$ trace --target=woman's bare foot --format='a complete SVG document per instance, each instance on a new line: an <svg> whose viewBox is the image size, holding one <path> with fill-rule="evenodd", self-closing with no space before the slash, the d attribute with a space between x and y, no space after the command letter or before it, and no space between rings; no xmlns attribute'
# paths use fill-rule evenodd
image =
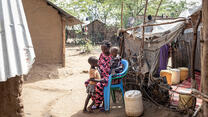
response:
<svg viewBox="0 0 208 117"><path fill-rule="evenodd" d="M91 113L95 112L93 111L91 106L88 107L88 112Z"/></svg>
<svg viewBox="0 0 208 117"><path fill-rule="evenodd" d="M105 111L104 106L104 101L101 107L100 106L100 111L103 112Z"/></svg>

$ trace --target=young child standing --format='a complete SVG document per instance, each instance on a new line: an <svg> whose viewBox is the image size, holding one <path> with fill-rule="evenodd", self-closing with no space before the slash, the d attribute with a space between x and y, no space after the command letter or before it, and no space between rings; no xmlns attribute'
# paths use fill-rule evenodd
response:
<svg viewBox="0 0 208 117"><path fill-rule="evenodd" d="M100 75L97 69L98 65L98 59L94 56L90 57L89 56L88 62L90 65L91 66L89 72L89 78L90 76L89 84L87 86L87 93L88 93L85 103L84 107L83 112L88 112L86 111L92 112L92 106L93 106L95 102L93 100L92 104L88 107L88 111L87 109L87 106L91 97L95 94L95 86L97 82L102 81L99 79L101 79Z"/></svg>

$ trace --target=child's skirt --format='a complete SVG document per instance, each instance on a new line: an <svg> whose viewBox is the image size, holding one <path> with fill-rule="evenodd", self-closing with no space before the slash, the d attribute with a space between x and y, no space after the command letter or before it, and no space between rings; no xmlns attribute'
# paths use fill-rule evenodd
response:
<svg viewBox="0 0 208 117"><path fill-rule="evenodd" d="M93 96L95 92L95 85L89 84L88 83L87 89L87 93Z"/></svg>

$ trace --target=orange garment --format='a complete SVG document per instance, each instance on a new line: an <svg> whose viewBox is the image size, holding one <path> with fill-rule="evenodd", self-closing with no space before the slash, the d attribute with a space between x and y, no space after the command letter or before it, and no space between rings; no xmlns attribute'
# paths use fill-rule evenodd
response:
<svg viewBox="0 0 208 117"><path fill-rule="evenodd" d="M90 68L89 76L90 74L89 78L90 76L90 79L101 79L100 75L97 69L94 69ZM95 85L96 83L97 82L91 81L90 80L89 84Z"/></svg>

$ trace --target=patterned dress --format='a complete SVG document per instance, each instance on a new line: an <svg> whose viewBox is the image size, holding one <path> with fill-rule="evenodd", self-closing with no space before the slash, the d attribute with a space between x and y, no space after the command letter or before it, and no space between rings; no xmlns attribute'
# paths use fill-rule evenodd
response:
<svg viewBox="0 0 208 117"><path fill-rule="evenodd" d="M112 58L111 55L107 56L102 53L100 54L102 55L100 55L98 63L101 77L101 79L104 79L105 81L105 83L98 82L95 87L95 96L92 97L93 101L94 100L97 107L101 105L100 104L103 102L104 98L104 94L103 92L105 85L106 87L108 83L108 79L110 71L110 62Z"/></svg>
<svg viewBox="0 0 208 117"><path fill-rule="evenodd" d="M101 54L99 58L98 64L99 66L99 70L101 78L102 79L106 80L105 81L104 83L98 82L95 86L95 93L92 97L92 99L95 103L95 104L98 108L103 101L104 99L104 91L103 93L104 87L108 85L108 79L111 69L110 63L112 58L112 56L111 55L107 56L102 53ZM89 84L89 80L85 82L86 87ZM112 84L114 84L114 80L113 79Z"/></svg>

